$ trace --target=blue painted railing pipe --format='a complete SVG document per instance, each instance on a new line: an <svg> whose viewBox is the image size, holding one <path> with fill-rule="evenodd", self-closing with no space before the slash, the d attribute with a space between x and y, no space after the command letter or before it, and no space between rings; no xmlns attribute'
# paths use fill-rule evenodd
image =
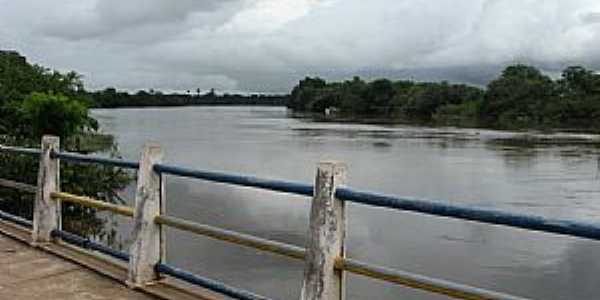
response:
<svg viewBox="0 0 600 300"><path fill-rule="evenodd" d="M124 261L129 261L129 254L118 251L106 246L83 237L65 231L59 230L52 231L52 236L60 238L64 241L79 247L86 249L91 249L118 259Z"/></svg>
<svg viewBox="0 0 600 300"><path fill-rule="evenodd" d="M156 264L156 271L160 273L166 274L185 281L231 297L236 299L247 300L268 300L270 299L250 292L228 286L223 283L213 280L201 277L192 273L164 264ZM60 238L64 241L82 248L94 250L105 254L123 261L129 261L129 254L118 251L83 237L61 230L53 230L52 236Z"/></svg>
<svg viewBox="0 0 600 300"><path fill-rule="evenodd" d="M306 196L313 196L313 186L308 184L288 181L264 179L251 176L239 175L220 172L204 171L181 167L162 164L158 164L153 168L156 172L199 179L209 181L251 187Z"/></svg>
<svg viewBox="0 0 600 300"><path fill-rule="evenodd" d="M66 161L74 162L79 163L89 163L112 166L131 169L139 169L139 162L135 161L131 161L122 159L108 158L87 155L75 153L61 152L54 152L54 151L50 153L51 158L55 159L57 158Z"/></svg>
<svg viewBox="0 0 600 300"><path fill-rule="evenodd" d="M28 148L17 147L7 146L0 145L0 152L12 153L30 155L38 156L42 153L40 149Z"/></svg>
<svg viewBox="0 0 600 300"><path fill-rule="evenodd" d="M205 278L169 265L160 263L156 265L156 272L166 274L185 281L205 288L212 291L217 292L235 299L246 300L270 300L270 299L247 291L225 285L226 284L211 279Z"/></svg>
<svg viewBox="0 0 600 300"><path fill-rule="evenodd" d="M497 210L417 199L411 199L369 192L355 190L350 188L341 187L336 190L336 197L342 200L374 206L421 213L432 215L491 224L572 236L596 240L600 240L600 224L567 220L553 219L532 215L513 213ZM216 172L210 172L160 164L155 166L155 171L175 175L200 179L209 181L253 187L307 196L313 196L313 186L307 184L275 180L270 180L247 176Z"/></svg>
<svg viewBox="0 0 600 300"><path fill-rule="evenodd" d="M5 211L0 211L0 219L2 219L19 225L27 228L31 228L34 226L33 225L32 221L28 220L12 214L4 212Z"/></svg>
<svg viewBox="0 0 600 300"><path fill-rule="evenodd" d="M421 213L432 215L498 225L502 225L524 229L566 235L595 240L600 240L600 223L588 223L577 221L545 218L545 217L523 214L512 213L498 210L479 208L465 205L449 204L433 201L403 198L369 192L356 191L348 188L338 188L336 192L336 197L342 200L374 206Z"/></svg>
<svg viewBox="0 0 600 300"><path fill-rule="evenodd" d="M506 226L586 238L600 241L600 224L547 218L539 216L513 213L490 209L479 208L468 206L431 201L405 198L362 191L342 187L337 189L336 195L339 199L368 205L422 213L432 215ZM255 177L218 172L204 171L158 163L155 167L155 171L168 174L194 178L210 181L264 189L307 196L313 196L313 186L307 184L287 181L263 179ZM61 152L53 152L50 156L70 161L104 164L133 169L139 168L139 162L116 159L95 157L78 154ZM5 151L28 154L40 154L39 149L34 149L0 146L0 151Z"/></svg>

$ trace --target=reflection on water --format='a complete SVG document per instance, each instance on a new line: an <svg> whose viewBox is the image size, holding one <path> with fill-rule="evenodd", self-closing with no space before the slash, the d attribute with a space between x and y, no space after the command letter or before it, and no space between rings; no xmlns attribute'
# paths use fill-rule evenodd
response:
<svg viewBox="0 0 600 300"><path fill-rule="evenodd" d="M125 157L136 160L144 141L155 140L163 144L168 162L202 169L254 174L263 177L305 181L312 181L318 160L337 159L349 164L349 186L399 195L433 199L556 217L592 221L600 219L599 140L595 135L516 133L478 129L433 128L355 124L315 123L308 120L288 118L285 109L252 107L191 107L183 108L100 110L93 112L107 132L115 134ZM600 272L595 253L600 252L598 243L518 230L354 205L349 205L349 256L374 263L538 299L595 299L600 290L594 279ZM309 199L301 197L168 176L167 181L168 213L179 217L299 245L304 245L308 225ZM168 234L168 261L178 266L279 299L297 299L302 273L302 263L171 230ZM348 299L444 299L439 297L354 276L349 276ZM123 225L121 231L125 233L130 229Z"/></svg>

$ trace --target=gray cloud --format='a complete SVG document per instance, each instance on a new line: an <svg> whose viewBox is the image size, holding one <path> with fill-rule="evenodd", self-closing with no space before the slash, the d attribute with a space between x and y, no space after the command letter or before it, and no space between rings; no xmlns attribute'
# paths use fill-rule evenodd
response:
<svg viewBox="0 0 600 300"><path fill-rule="evenodd" d="M581 18L583 23L586 24L593 24L600 23L600 11L598 12L593 12L585 13Z"/></svg>
<svg viewBox="0 0 600 300"><path fill-rule="evenodd" d="M38 0L0 1L0 48L15 48L34 61L63 70L74 69L84 74L87 85L92 88L111 86L128 89L149 88L175 90L216 88L226 90L265 91L287 91L299 79L307 75L318 75L333 79L342 79L356 74L372 78L377 77L412 78L422 80L447 80L484 84L506 64L517 62L534 64L554 74L568 64L581 64L600 69L600 4L595 0L479 0L467 1L445 0L431 1L409 0L229 0L223 1L171 0L72 0L56 2Z"/></svg>
<svg viewBox="0 0 600 300"><path fill-rule="evenodd" d="M147 35L157 37L177 33L177 25L185 23L190 16L196 14L205 14L214 12L224 5L239 1L233 0L179 0L175 1L155 0L130 0L126 1L114 0L102 0L96 1L84 0L74 2L70 4L53 6L47 13L37 29L42 33L55 37L70 40L91 39L123 35L134 40L139 40L138 35Z"/></svg>

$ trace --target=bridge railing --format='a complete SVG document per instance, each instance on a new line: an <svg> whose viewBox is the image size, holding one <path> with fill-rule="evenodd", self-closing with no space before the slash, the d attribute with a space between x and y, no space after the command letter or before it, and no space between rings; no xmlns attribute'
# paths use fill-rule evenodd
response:
<svg viewBox="0 0 600 300"><path fill-rule="evenodd" d="M57 239L128 262L128 284L133 288L151 284L165 274L237 299L268 299L261 296L170 266L165 260L165 226L180 230L287 257L305 262L303 281L301 287L301 299L337 300L344 299L345 289L345 273L349 272L364 276L459 299L526 299L519 297L452 282L370 264L346 257L346 202L352 202L373 206L477 222L559 234L595 240L600 240L600 224L557 219L447 203L405 198L355 190L345 186L346 168L342 162L320 162L317 168L314 185L287 181L263 179L249 176L199 170L163 164L161 150L158 145L146 145L139 162L69 153L60 150L58 137L44 136L41 149L34 149L0 146L0 152L40 156L40 165L37 187L0 178L0 186L36 194L33 222L1 212L0 218L31 228L33 244L51 243ZM181 219L165 213L166 200L164 182L164 175L182 176L201 180L268 190L312 197L308 238L305 248ZM60 160L78 163L106 165L137 170L137 185L134 207L113 204L59 191ZM61 227L60 202L69 202L133 218L133 242L128 253L119 252L97 242L63 231Z"/></svg>

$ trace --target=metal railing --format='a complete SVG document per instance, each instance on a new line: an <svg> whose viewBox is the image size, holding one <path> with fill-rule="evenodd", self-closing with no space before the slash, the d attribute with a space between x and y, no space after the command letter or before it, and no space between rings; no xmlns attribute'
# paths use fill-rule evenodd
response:
<svg viewBox="0 0 600 300"><path fill-rule="evenodd" d="M160 278L160 274L165 274L237 299L268 299L264 297L167 265L164 259L164 228L168 227L283 256L293 259L305 261L304 277L301 291L301 299L339 300L344 298L344 271L363 276L459 299L526 299L518 297L461 284L370 264L345 257L346 218L345 213L345 202L353 202L361 204L477 222L565 235L595 240L600 240L600 225L569 220L555 219L447 203L405 198L356 190L343 186L346 170L343 164L335 162L325 162L318 164L315 185L193 169L163 164L160 148L156 145L147 145L139 162L61 152L56 137L44 137L41 150L0 146L0 152L33 155L39 155L41 160L37 187L8 180L0 180L0 186L36 193L33 223L0 211L0 218L25 226L33 227L32 236L34 241L45 242L58 238L70 243L111 256L129 263L129 283L133 286L147 285ZM312 197L309 234L306 248L274 241L182 219L164 214L165 200L164 175L171 175ZM137 170L138 175L135 208L117 205L89 198L61 192L58 185L59 160L79 163L100 164ZM128 254L119 252L93 241L62 231L58 215L37 210L42 209L57 211L61 201L73 203L134 218L133 243Z"/></svg>

